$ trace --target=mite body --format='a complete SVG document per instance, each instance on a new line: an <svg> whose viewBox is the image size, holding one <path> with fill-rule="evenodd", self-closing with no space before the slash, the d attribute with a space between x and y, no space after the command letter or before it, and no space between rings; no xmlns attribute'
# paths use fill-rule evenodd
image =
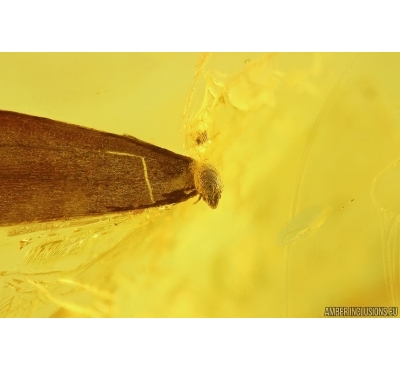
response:
<svg viewBox="0 0 400 370"><path fill-rule="evenodd" d="M96 215L154 207L181 202L199 194L213 209L217 206L222 190L221 182L215 169L208 165L200 165L191 158L180 155L129 136L122 136L39 117L14 112L0 111L0 224L5 225L37 221L44 221Z"/></svg>

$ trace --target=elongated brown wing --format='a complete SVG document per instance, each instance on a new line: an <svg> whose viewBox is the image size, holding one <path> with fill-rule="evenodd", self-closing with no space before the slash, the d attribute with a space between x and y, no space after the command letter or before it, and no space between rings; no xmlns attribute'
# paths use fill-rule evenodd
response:
<svg viewBox="0 0 400 370"><path fill-rule="evenodd" d="M0 225L14 224L24 222L53 220L74 217L100 215L114 212L139 209L181 202L197 194L192 171L193 160L131 137L112 134L44 118L6 111L0 111Z"/></svg>

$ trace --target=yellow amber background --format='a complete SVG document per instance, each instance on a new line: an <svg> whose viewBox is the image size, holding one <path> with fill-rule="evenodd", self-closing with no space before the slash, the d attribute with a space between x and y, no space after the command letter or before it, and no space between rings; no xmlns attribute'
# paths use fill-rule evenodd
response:
<svg viewBox="0 0 400 370"><path fill-rule="evenodd" d="M0 317L92 316L118 317L323 317L325 306L379 306L398 305L399 265L400 171L396 164L400 157L400 83L400 54L296 53L271 54L251 53L214 53L205 67L208 83L199 80L188 113L195 120L198 111L208 125L210 146L197 158L215 163L220 169L225 189L218 208L212 211L203 201L193 206L194 199L163 210L151 210L138 215L126 214L72 224L56 222L43 225L27 225L0 229ZM121 134L128 134L178 153L186 154L183 143L190 133L183 125L183 115L201 53L86 53L82 54L12 53L0 55L0 108L54 119Z"/></svg>

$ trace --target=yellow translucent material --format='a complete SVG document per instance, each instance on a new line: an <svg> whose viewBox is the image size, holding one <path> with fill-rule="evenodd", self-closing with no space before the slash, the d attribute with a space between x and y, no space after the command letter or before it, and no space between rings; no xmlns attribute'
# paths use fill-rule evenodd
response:
<svg viewBox="0 0 400 370"><path fill-rule="evenodd" d="M82 220L59 221L45 224L18 225L0 229L0 317L71 316L108 317L322 317L327 306L397 306L399 299L400 155L400 54L295 53L271 54L245 53L185 54L0 54L0 109L42 116L135 137L215 165L221 173L224 188L218 208L212 211L203 201L193 205L196 199L168 208Z"/></svg>

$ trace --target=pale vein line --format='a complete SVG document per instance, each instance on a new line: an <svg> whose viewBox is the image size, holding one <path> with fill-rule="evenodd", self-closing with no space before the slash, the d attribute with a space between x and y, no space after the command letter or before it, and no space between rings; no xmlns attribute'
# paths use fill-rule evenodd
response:
<svg viewBox="0 0 400 370"><path fill-rule="evenodd" d="M145 158L143 157L141 157L144 169L144 173L146 182L148 187L150 196L152 203L155 203L153 196L151 185L148 177L147 164L146 166Z"/></svg>
<svg viewBox="0 0 400 370"><path fill-rule="evenodd" d="M132 154L128 153L115 152L111 151L107 151L106 153L117 155L126 156L136 157L141 159L143 165L144 173L145 180L148 188L149 192L150 199L152 203L156 203L155 202L153 195L152 188L149 180L147 166L145 161L145 157Z"/></svg>

